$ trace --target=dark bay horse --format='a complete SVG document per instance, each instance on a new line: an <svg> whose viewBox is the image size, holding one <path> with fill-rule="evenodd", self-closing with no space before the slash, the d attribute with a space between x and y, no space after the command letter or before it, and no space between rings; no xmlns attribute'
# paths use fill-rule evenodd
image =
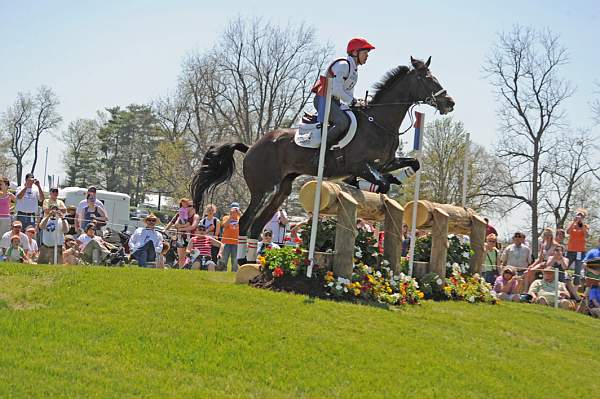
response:
<svg viewBox="0 0 600 399"><path fill-rule="evenodd" d="M431 57L425 62L411 58L412 68L400 66L388 72L381 82L375 86L376 92L371 102L365 107L354 109L358 123L357 132L353 140L337 154L329 150L325 162L324 177L333 178L359 177L379 186L381 192L389 191L390 181L386 174L406 166L412 166L415 171L420 168L415 158L396 158L395 154L399 144L399 128L411 104L426 103L438 109L441 115L453 111L454 102L429 70ZM248 148L244 143L235 143L209 148L203 159L200 169L193 178L191 188L196 209L201 209L204 195L231 178L235 167L233 155L235 149L246 154L243 161L243 174L251 195L251 201L241 218L239 227L240 244L245 245L246 234L255 242L264 227L291 192L294 179L301 175L316 176L320 149L300 148L294 141L295 129L277 129L266 134ZM255 254L248 252L248 261L255 260Z"/></svg>

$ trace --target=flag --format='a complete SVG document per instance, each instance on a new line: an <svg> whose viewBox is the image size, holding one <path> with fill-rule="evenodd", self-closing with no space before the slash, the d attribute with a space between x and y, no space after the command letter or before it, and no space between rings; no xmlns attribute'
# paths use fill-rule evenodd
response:
<svg viewBox="0 0 600 399"><path fill-rule="evenodd" d="M423 127L424 115L423 113L417 112L415 110L415 123L414 125L415 131L413 149L419 152L422 148L422 131Z"/></svg>

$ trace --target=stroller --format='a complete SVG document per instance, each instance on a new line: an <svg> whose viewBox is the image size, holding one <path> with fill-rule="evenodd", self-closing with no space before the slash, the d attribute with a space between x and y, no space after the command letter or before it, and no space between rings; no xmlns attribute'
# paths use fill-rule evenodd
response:
<svg viewBox="0 0 600 399"><path fill-rule="evenodd" d="M122 266L128 261L129 247L129 242L130 234L127 233L126 228L120 232L110 228L105 228L103 235L103 239L107 242L113 245L108 256L105 260L105 264L113 266Z"/></svg>

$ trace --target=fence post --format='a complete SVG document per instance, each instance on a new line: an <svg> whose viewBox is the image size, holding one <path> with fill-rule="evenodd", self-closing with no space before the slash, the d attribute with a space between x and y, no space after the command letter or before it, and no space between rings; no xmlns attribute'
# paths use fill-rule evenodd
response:
<svg viewBox="0 0 600 399"><path fill-rule="evenodd" d="M385 207L384 210L385 217L384 222L384 258L389 262L394 274L399 274L400 270L400 264L402 244L402 223L404 211L403 207L394 200L384 195L383 199Z"/></svg>
<svg viewBox="0 0 600 399"><path fill-rule="evenodd" d="M435 208L433 212L433 217L434 221L431 233L432 238L432 242L430 262L430 266L431 272L437 273L442 278L446 276L446 269L448 246L448 233L449 215L439 208Z"/></svg>
<svg viewBox="0 0 600 399"><path fill-rule="evenodd" d="M333 270L335 275L347 278L351 278L353 267L353 261L355 245L355 241L357 233L356 223L357 215L357 207L358 203L348 194L341 191L338 195L338 201L341 203L336 216L337 220L335 243L335 253L333 261Z"/></svg>
<svg viewBox="0 0 600 399"><path fill-rule="evenodd" d="M559 300L559 269L557 268L555 268L554 278L555 288L555 300L554 307L557 308L558 308Z"/></svg>

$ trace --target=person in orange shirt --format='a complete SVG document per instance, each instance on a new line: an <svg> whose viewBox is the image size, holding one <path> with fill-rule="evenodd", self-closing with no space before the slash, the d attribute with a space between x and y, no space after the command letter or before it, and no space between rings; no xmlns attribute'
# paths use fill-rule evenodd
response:
<svg viewBox="0 0 600 399"><path fill-rule="evenodd" d="M582 209L577 209L574 220L572 221L567 229L567 234L569 235L567 247L567 257L569 261L569 269L574 267L575 275L573 282L575 286L580 286L580 275L582 271L583 262L582 262L586 249L586 241L589 231L589 226L584 222L586 215L586 211Z"/></svg>
<svg viewBox="0 0 600 399"><path fill-rule="evenodd" d="M236 272L238 267L237 260L237 253L239 230L239 221L241 213L238 203L232 203L230 209L229 215L224 217L221 223L222 229L222 238L221 240L222 244L220 248L218 256L219 260L219 266L221 270L227 270L228 261L231 259L232 271Z"/></svg>

